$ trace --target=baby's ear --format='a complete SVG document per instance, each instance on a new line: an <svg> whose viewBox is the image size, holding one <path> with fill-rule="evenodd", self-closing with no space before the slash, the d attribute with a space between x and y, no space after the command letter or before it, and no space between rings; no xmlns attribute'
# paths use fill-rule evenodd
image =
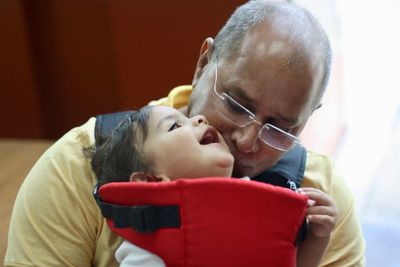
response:
<svg viewBox="0 0 400 267"><path fill-rule="evenodd" d="M129 180L132 182L147 182L148 178L148 177L145 173L141 172L135 172L133 173L132 173Z"/></svg>
<svg viewBox="0 0 400 267"><path fill-rule="evenodd" d="M167 182L171 181L171 179L165 175L154 175L142 172L133 172L130 177L130 181L135 182Z"/></svg>
<svg viewBox="0 0 400 267"><path fill-rule="evenodd" d="M159 175L155 175L156 180L162 182L168 182L172 181L168 176L161 174Z"/></svg>

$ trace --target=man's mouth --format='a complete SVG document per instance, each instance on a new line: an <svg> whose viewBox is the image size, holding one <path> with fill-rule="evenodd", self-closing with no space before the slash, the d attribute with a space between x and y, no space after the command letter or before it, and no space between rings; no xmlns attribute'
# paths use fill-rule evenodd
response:
<svg viewBox="0 0 400 267"><path fill-rule="evenodd" d="M208 127L208 128L203 135L203 136L200 141L201 146L202 145L206 145L214 143L219 143L219 139L218 132L212 127Z"/></svg>

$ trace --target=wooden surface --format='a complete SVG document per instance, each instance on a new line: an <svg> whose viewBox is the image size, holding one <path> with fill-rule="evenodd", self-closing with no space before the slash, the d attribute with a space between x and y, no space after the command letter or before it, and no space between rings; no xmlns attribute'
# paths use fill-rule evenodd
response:
<svg viewBox="0 0 400 267"><path fill-rule="evenodd" d="M14 202L19 188L25 177L40 155L51 145L52 141L42 140L22 140L0 139L0 219L0 265L4 264L3 263L6 250L8 231L10 218Z"/></svg>

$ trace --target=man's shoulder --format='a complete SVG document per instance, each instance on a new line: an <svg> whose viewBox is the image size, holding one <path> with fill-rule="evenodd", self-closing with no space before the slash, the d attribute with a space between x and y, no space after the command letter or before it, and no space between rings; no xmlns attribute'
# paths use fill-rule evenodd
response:
<svg viewBox="0 0 400 267"><path fill-rule="evenodd" d="M29 180L36 181L43 180L46 178L54 182L61 180L73 180L77 177L88 176L90 168L90 158L85 154L84 150L91 147L94 143L94 136L95 118L90 118L87 122L80 126L73 128L65 134L52 145L39 159L33 167L27 178ZM60 179L55 179L54 177L55 173ZM39 179L35 179L38 177L42 177Z"/></svg>
<svg viewBox="0 0 400 267"><path fill-rule="evenodd" d="M81 125L77 127L73 128L66 133L59 139L55 142L53 146L49 150L49 152L56 152L60 150L67 151L77 149L81 150L82 147L89 147L94 144L95 140L94 133L96 118L92 117L88 121Z"/></svg>
<svg viewBox="0 0 400 267"><path fill-rule="evenodd" d="M332 168L333 162L332 158L330 156L316 152L311 150L307 150L306 170L309 169L321 169Z"/></svg>
<svg viewBox="0 0 400 267"><path fill-rule="evenodd" d="M312 151L307 150L307 156L305 169L304 178L302 186L307 187L314 187L322 190L326 192L329 191L334 180L337 175L335 169L333 161L329 156Z"/></svg>

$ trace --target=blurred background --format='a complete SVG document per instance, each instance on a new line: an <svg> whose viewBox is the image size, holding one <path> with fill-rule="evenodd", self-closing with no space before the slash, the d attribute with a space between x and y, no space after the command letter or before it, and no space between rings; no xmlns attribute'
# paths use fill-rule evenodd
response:
<svg viewBox="0 0 400 267"><path fill-rule="evenodd" d="M1 195L9 193L10 208L1 207L2 229L8 228L8 216L19 185L32 164L45 148L71 128L83 123L96 114L118 111L143 106L151 100L165 96L176 85L190 84L202 41L209 36L214 36L235 8L246 1L224 0L185 1L181 0L155 1L120 0L0 0L0 112L2 116L0 130L0 157ZM400 242L400 193L397 186L400 181L400 167L398 163L400 156L400 49L400 37L398 29L400 25L400 1L394 0L298 0L293 2L306 7L318 18L330 37L334 54L331 81L323 102L323 107L314 113L301 137L304 144L310 149L330 155L354 193L367 242L367 266L400 266L400 257L397 252ZM32 151L36 153L19 166L9 166L10 157L20 158ZM20 171L17 177L10 167ZM16 146L19 153L11 153Z"/></svg>

